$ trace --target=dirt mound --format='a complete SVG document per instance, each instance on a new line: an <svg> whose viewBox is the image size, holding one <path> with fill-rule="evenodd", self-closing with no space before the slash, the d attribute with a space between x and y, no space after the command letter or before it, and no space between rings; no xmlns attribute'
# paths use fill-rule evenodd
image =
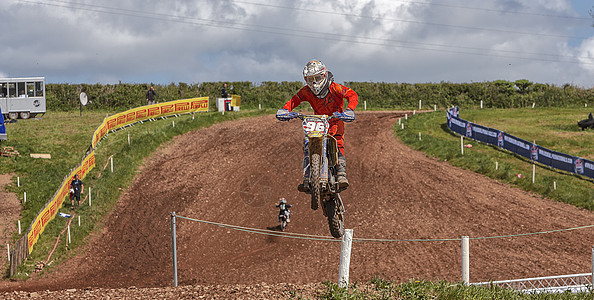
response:
<svg viewBox="0 0 594 300"><path fill-rule="evenodd" d="M51 274L25 283L3 283L0 290L53 290L90 287L155 287L172 285L170 212L174 211L181 216L255 228L274 228L277 224L275 203L283 196L293 205L289 232L329 236L327 224L321 211L311 211L308 196L299 193L296 188L300 180L302 133L298 121L277 122L272 115L224 123L180 136L153 156L122 198L108 219L103 233L92 240L84 254L74 258ZM347 124L345 142L350 188L342 194L346 208L346 228L353 228L355 238L404 239L455 239L465 235L474 238L529 233L594 224L594 213L537 196L427 157L423 154L409 149L393 136L393 126L402 113L358 113L356 122ZM178 218L178 272L180 285L311 283L337 280L340 243L276 237L231 230ZM594 231L589 229L507 238L470 240L470 277L473 282L482 281L582 273L590 272L592 238ZM407 281L414 278L460 281L461 242L456 241L393 242L353 242L350 276L351 281L367 281L375 275L397 281Z"/></svg>

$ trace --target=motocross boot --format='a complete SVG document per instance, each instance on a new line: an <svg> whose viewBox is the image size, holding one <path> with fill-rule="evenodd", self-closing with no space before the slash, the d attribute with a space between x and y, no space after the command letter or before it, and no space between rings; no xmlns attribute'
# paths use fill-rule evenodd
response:
<svg viewBox="0 0 594 300"><path fill-rule="evenodd" d="M297 188L299 192L309 193L310 192L309 183L309 171L310 167L309 162L309 154L307 148L307 141L304 155L303 164L303 183L299 184Z"/></svg>
<svg viewBox="0 0 594 300"><path fill-rule="evenodd" d="M339 184L339 188L344 189L342 188L347 188L349 185L348 181L346 177L347 176L346 171L346 159L343 154L339 151L338 154L337 175L337 180Z"/></svg>

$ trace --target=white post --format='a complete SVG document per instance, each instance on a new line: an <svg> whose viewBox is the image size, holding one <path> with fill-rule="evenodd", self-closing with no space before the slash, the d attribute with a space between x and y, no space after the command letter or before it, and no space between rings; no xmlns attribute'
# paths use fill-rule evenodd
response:
<svg viewBox="0 0 594 300"><path fill-rule="evenodd" d="M341 249L339 271L339 276L338 281L339 287L345 288L348 287L349 281L349 271L350 263L351 249L353 233L353 229L345 229L344 232L341 243Z"/></svg>
<svg viewBox="0 0 594 300"><path fill-rule="evenodd" d="M110 162L110 167L112 174L113 172L113 157L111 157Z"/></svg>
<svg viewBox="0 0 594 300"><path fill-rule="evenodd" d="M91 206L91 202L92 204L91 199L91 195L92 197L91 191L91 187L89 187L89 193L88 191L89 195L88 193L89 197L89 206Z"/></svg>
<svg viewBox="0 0 594 300"><path fill-rule="evenodd" d="M398 123L400 126L401 122L401 118L398 119Z"/></svg>
<svg viewBox="0 0 594 300"><path fill-rule="evenodd" d="M481 100L480 103L480 108L483 109L483 100Z"/></svg>
<svg viewBox="0 0 594 300"><path fill-rule="evenodd" d="M128 131L128 145L130 145L130 134Z"/></svg>
<svg viewBox="0 0 594 300"><path fill-rule="evenodd" d="M404 130L404 123L401 124L401 129Z"/></svg>
<svg viewBox="0 0 594 300"><path fill-rule="evenodd" d="M416 110L413 110L413 115L417 114L416 113Z"/></svg>
<svg viewBox="0 0 594 300"><path fill-rule="evenodd" d="M78 219L78 225L80 228L81 223L81 219L79 214Z"/></svg>
<svg viewBox="0 0 594 300"><path fill-rule="evenodd" d="M436 105L434 103L434 111L438 110L437 109Z"/></svg>
<svg viewBox="0 0 594 300"><path fill-rule="evenodd" d="M532 173L532 183L535 183L535 164L533 164Z"/></svg>
<svg viewBox="0 0 594 300"><path fill-rule="evenodd" d="M557 181L554 181L554 189L555 191L557 187L556 182Z"/></svg>
<svg viewBox="0 0 594 300"><path fill-rule="evenodd" d="M533 101L532 108L536 107L535 106L535 103Z"/></svg>
<svg viewBox="0 0 594 300"><path fill-rule="evenodd" d="M17 186L20 187L20 177L17 177Z"/></svg>
<svg viewBox="0 0 594 300"><path fill-rule="evenodd" d="M405 114L405 120L409 119L408 118L408 114Z"/></svg>
<svg viewBox="0 0 594 300"><path fill-rule="evenodd" d="M585 107L589 106L587 105L589 104L585 103Z"/></svg>
<svg viewBox="0 0 594 300"><path fill-rule="evenodd" d="M261 103L259 103L259 110L261 110Z"/></svg>
<svg viewBox="0 0 594 300"><path fill-rule="evenodd" d="M364 110L367 110L366 99L364 102Z"/></svg>
<svg viewBox="0 0 594 300"><path fill-rule="evenodd" d="M175 123L176 122L172 121L172 127L175 127Z"/></svg>
<svg viewBox="0 0 594 300"><path fill-rule="evenodd" d="M421 138L421 132L419 132L419 141L423 140Z"/></svg>
<svg viewBox="0 0 594 300"><path fill-rule="evenodd" d="M26 192L24 192L24 203L26 203L27 199Z"/></svg>
<svg viewBox="0 0 594 300"><path fill-rule="evenodd" d="M192 112L192 120L194 120L195 116L194 112L193 114Z"/></svg>
<svg viewBox="0 0 594 300"><path fill-rule="evenodd" d="M461 135L460 137L461 145L461 153L463 156L464 152L464 144L463 140L464 136Z"/></svg>
<svg viewBox="0 0 594 300"><path fill-rule="evenodd" d="M496 161L495 169L498 170L498 162Z"/></svg>
<svg viewBox="0 0 594 300"><path fill-rule="evenodd" d="M10 246L7 242L7 247L8 261L10 261Z"/></svg>
<svg viewBox="0 0 594 300"><path fill-rule="evenodd" d="M462 264L461 262L462 268L462 281L467 284L469 284L470 283L469 278L469 237L467 236L462 236Z"/></svg>
<svg viewBox="0 0 594 300"><path fill-rule="evenodd" d="M19 236L21 233L21 223L19 219L18 221L18 230Z"/></svg>
<svg viewBox="0 0 594 300"><path fill-rule="evenodd" d="M419 100L419 110L423 109L422 108L422 100Z"/></svg>
<svg viewBox="0 0 594 300"><path fill-rule="evenodd" d="M591 279L591 283L594 284L594 245L592 248L592 252L591 267L592 275Z"/></svg>
<svg viewBox="0 0 594 300"><path fill-rule="evenodd" d="M67 229L68 239L68 243L71 243L71 237L70 230L70 226L68 226Z"/></svg>

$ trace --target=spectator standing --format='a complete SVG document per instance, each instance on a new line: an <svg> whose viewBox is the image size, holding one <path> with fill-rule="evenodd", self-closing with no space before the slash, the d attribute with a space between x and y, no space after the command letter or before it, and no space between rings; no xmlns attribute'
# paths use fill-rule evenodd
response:
<svg viewBox="0 0 594 300"><path fill-rule="evenodd" d="M226 82L221 90L221 98L229 98L229 95L227 91L227 85Z"/></svg>
<svg viewBox="0 0 594 300"><path fill-rule="evenodd" d="M146 96L147 104L150 105L155 104L155 99L157 94L156 93L154 89L154 86L151 86L149 90L147 91Z"/></svg>
<svg viewBox="0 0 594 300"><path fill-rule="evenodd" d="M78 174L75 174L73 179L70 185L72 193L71 202L71 208L74 209L74 200L76 199L77 203L76 207L78 208L80 205L80 194L85 192L83 191L84 187L83 182L80 180Z"/></svg>

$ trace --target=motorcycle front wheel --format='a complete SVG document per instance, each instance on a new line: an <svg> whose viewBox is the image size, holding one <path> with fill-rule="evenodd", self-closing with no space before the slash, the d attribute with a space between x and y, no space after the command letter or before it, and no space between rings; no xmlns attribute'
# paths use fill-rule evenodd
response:
<svg viewBox="0 0 594 300"><path fill-rule="evenodd" d="M344 224L342 219L338 211L336 200L336 198L332 198L324 202L326 210L328 222L331 235L335 238L341 238L344 233Z"/></svg>
<svg viewBox="0 0 594 300"><path fill-rule="evenodd" d="M309 182L311 193L311 207L313 210L317 210L319 206L320 200L320 193L321 195L320 186L320 171L321 167L320 164L321 162L319 154L312 154L310 164L310 177Z"/></svg>

